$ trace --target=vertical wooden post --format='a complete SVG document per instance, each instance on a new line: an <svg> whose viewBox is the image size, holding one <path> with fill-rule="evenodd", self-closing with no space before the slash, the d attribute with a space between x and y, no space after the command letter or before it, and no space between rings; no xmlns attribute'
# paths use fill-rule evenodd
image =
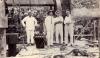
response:
<svg viewBox="0 0 100 58"><path fill-rule="evenodd" d="M56 0L57 10L61 10L62 12L61 0Z"/></svg>
<svg viewBox="0 0 100 58"><path fill-rule="evenodd" d="M96 21L95 19L93 23L94 25L94 36L93 41L96 41Z"/></svg>
<svg viewBox="0 0 100 58"><path fill-rule="evenodd" d="M14 9L15 6L15 2L16 1L12 0L13 4L12 3Z"/></svg>
<svg viewBox="0 0 100 58"><path fill-rule="evenodd" d="M6 29L4 28L0 28L0 42L1 40L0 45L0 58L6 58Z"/></svg>
<svg viewBox="0 0 100 58"><path fill-rule="evenodd" d="M53 10L52 7L53 6L50 6L50 10Z"/></svg>
<svg viewBox="0 0 100 58"><path fill-rule="evenodd" d="M8 21L6 16L5 15L5 0L0 0L0 58L6 58L6 29L8 26L8 22L7 24Z"/></svg>
<svg viewBox="0 0 100 58"><path fill-rule="evenodd" d="M99 58L100 58L100 17L99 19L98 22L99 20L98 25L98 39L99 45L98 43L99 47Z"/></svg>
<svg viewBox="0 0 100 58"><path fill-rule="evenodd" d="M29 0L30 8L31 11L31 0Z"/></svg>

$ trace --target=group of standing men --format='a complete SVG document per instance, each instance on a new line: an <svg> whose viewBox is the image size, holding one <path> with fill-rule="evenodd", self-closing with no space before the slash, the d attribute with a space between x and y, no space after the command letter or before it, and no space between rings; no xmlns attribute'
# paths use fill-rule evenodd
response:
<svg viewBox="0 0 100 58"><path fill-rule="evenodd" d="M70 12L68 11L66 11L66 15L67 14L65 18L65 20L63 17L61 11L57 10L55 13L55 16L53 11L49 11L48 14L45 19L44 24L45 28L44 26L45 30L44 33L46 34L47 44L47 46L52 46L54 42L55 43L59 43L61 44L65 43L67 45L73 45L74 41L73 36L74 29L73 31L73 23ZM37 25L37 21L34 16L33 17L31 11L29 11L28 16L27 16L22 20L22 24L25 28L27 37L27 43L30 44L34 44L35 43L34 40L34 36L35 26ZM70 40L68 39L68 35L70 35ZM65 25L64 27L64 31L63 28L63 23ZM57 38L54 38L54 34L55 36ZM60 38L59 36L60 34Z"/></svg>
<svg viewBox="0 0 100 58"><path fill-rule="evenodd" d="M66 11L66 16L67 17L63 18L61 11L57 10L55 13L56 16L54 16L52 11L49 12L47 17L45 19L46 32L47 36L46 34L47 41L47 45L50 46L52 46L54 42L55 43L60 44L64 44L65 42L65 45L72 46L74 42L73 36L74 34L74 29L73 25L74 25L71 15L71 12L67 10ZM54 38L54 33L55 35L56 38ZM70 40L69 38L70 35ZM64 29L63 30L63 28L64 28ZM54 39L55 39L55 40L54 41Z"/></svg>

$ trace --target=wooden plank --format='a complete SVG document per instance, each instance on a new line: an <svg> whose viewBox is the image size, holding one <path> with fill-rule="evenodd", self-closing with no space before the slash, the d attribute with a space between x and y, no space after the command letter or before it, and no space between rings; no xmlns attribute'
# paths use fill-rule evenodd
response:
<svg viewBox="0 0 100 58"><path fill-rule="evenodd" d="M94 28L93 33L94 33L94 37L93 41L96 41L97 37L96 39L96 20L94 20L93 23L94 27L93 25Z"/></svg>
<svg viewBox="0 0 100 58"><path fill-rule="evenodd" d="M5 49L6 45L6 29L2 28L0 28L0 42L1 40L0 45L0 58L6 58L6 47Z"/></svg>
<svg viewBox="0 0 100 58"><path fill-rule="evenodd" d="M76 36L94 36L91 34L83 35L85 34L81 35L73 35Z"/></svg>
<svg viewBox="0 0 100 58"><path fill-rule="evenodd" d="M100 58L100 19L99 17L98 28L98 36L99 48L99 58Z"/></svg>
<svg viewBox="0 0 100 58"><path fill-rule="evenodd" d="M6 16L5 15L5 5L3 0L0 0L0 28L7 28L8 26L8 21Z"/></svg>
<svg viewBox="0 0 100 58"><path fill-rule="evenodd" d="M56 0L57 10L61 10L62 12L61 0Z"/></svg>
<svg viewBox="0 0 100 58"><path fill-rule="evenodd" d="M53 0L18 0L14 0L15 4L19 4L20 1L20 4L30 4L30 2L28 1L31 1L31 4L54 4ZM13 4L13 1L11 0L7 0L8 5L9 4Z"/></svg>
<svg viewBox="0 0 100 58"><path fill-rule="evenodd" d="M8 33L5 35L17 35L17 37L19 33Z"/></svg>
<svg viewBox="0 0 100 58"><path fill-rule="evenodd" d="M54 6L54 4L31 4L31 6ZM30 4L20 4L21 7L22 6L30 6ZM8 6L14 6L12 4L8 4ZM19 5L19 4L15 4L18 5Z"/></svg>

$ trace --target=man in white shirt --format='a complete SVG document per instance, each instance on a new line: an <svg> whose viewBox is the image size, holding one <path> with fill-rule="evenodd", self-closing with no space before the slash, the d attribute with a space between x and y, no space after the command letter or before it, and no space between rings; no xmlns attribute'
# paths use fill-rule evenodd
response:
<svg viewBox="0 0 100 58"><path fill-rule="evenodd" d="M27 43L30 44L34 44L34 38L33 40L34 36L34 33L35 27L37 24L37 20L36 20L34 16L33 18L31 11L29 11L28 16L25 17L22 21L23 28L24 26L26 30L27 39Z"/></svg>
<svg viewBox="0 0 100 58"><path fill-rule="evenodd" d="M54 21L55 22L55 30L56 32L55 33L56 34L56 43L58 43L58 44L60 43L63 44L63 18L60 11L57 10L55 14L58 16L55 18L55 21ZM59 35L60 35L60 40L59 40ZM61 40L61 41L60 41Z"/></svg>
<svg viewBox="0 0 100 58"><path fill-rule="evenodd" d="M45 27L47 35L46 33L47 42L48 47L49 46L53 45L53 41L54 29L54 21L53 23L54 19L53 12L51 10L48 14L50 15L46 16L45 21Z"/></svg>
<svg viewBox="0 0 100 58"><path fill-rule="evenodd" d="M66 11L67 16L66 16L64 21L65 27L65 37L64 41L65 39L65 44L68 44L69 42L69 45L73 45L74 41L73 37L74 33L74 30L72 18L69 11ZM69 41L68 34L70 37L70 43Z"/></svg>

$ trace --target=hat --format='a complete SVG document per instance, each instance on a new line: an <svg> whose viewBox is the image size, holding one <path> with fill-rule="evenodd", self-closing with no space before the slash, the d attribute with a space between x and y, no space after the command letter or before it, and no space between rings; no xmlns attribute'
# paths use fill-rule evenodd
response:
<svg viewBox="0 0 100 58"><path fill-rule="evenodd" d="M49 10L49 12L53 12L53 10Z"/></svg>
<svg viewBox="0 0 100 58"><path fill-rule="evenodd" d="M53 10L49 10L48 13L48 14L53 13Z"/></svg>
<svg viewBox="0 0 100 58"><path fill-rule="evenodd" d="M53 10L49 10L48 13L53 12Z"/></svg>

